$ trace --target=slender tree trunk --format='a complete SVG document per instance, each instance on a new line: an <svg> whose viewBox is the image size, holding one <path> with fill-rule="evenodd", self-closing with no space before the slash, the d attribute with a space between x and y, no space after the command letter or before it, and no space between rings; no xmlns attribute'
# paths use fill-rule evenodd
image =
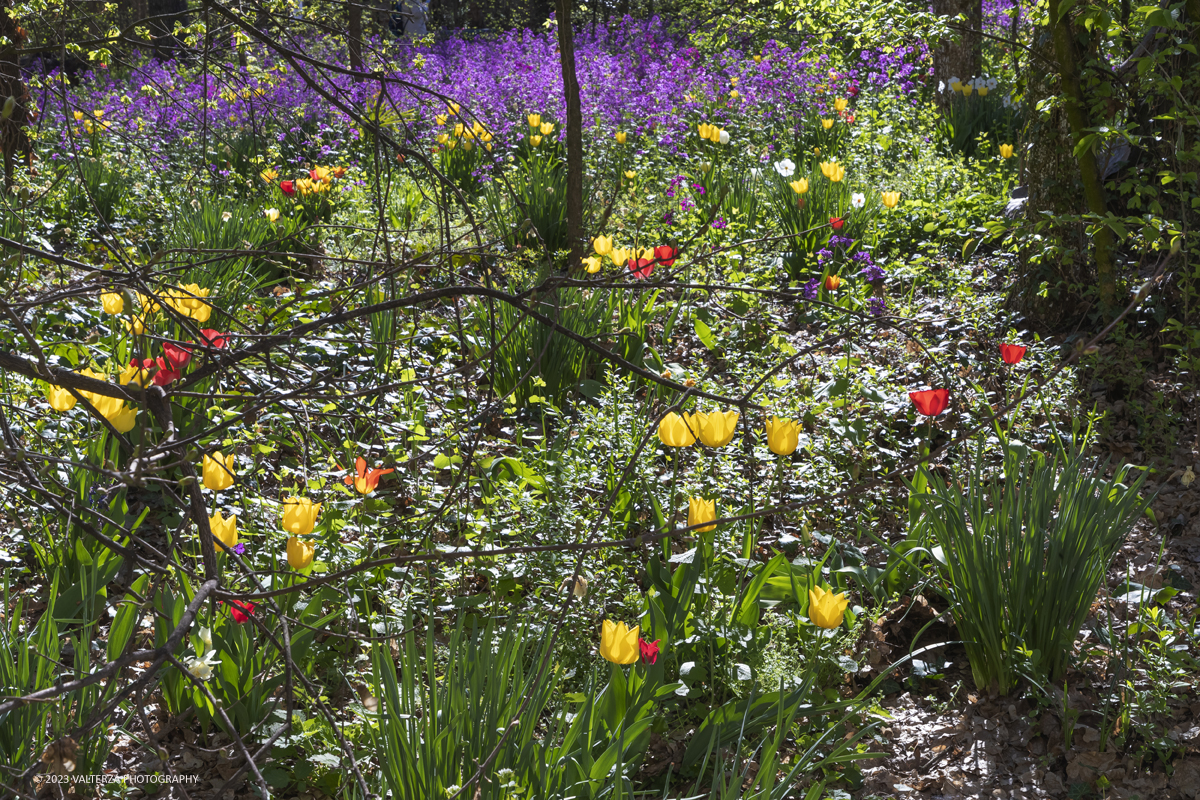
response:
<svg viewBox="0 0 1200 800"><path fill-rule="evenodd" d="M579 85L577 81L571 22L571 0L556 0L556 14L559 46L567 113L566 130L567 172L567 233L570 249L569 271L579 269L584 256L583 233L583 181L582 118Z"/></svg>
<svg viewBox="0 0 1200 800"><path fill-rule="evenodd" d="M19 62L19 46L25 43L25 34L14 18L8 15L13 3L9 0L0 0L0 113L0 151L2 155L5 188L11 191L14 187L16 157L21 154L28 166L32 166L32 144L27 132L31 99L21 78Z"/></svg>
<svg viewBox="0 0 1200 800"><path fill-rule="evenodd" d="M359 74L364 71L362 52L362 0L347 0L348 32L348 42L350 69ZM356 75L354 80L362 80L362 76Z"/></svg>
<svg viewBox="0 0 1200 800"><path fill-rule="evenodd" d="M1064 109L1073 144L1076 148L1088 132L1089 124L1088 110L1084 99L1074 50L1072 26L1059 0L1048 0L1049 19L1064 101ZM1106 312L1113 308L1116 300L1116 281L1112 250L1114 242L1112 230L1106 226L1099 226L1092 238L1092 252L1096 267L1101 309ZM1088 149L1076 155L1085 204L1088 211L1102 217L1108 213L1102 179L1093 153Z"/></svg>

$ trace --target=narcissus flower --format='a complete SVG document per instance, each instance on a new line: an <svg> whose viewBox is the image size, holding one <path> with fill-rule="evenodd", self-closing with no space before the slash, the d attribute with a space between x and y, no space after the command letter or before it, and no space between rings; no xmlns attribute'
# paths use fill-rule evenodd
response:
<svg viewBox="0 0 1200 800"><path fill-rule="evenodd" d="M898 203L900 196L900 192L881 192L882 203L887 208L894 208Z"/></svg>
<svg viewBox="0 0 1200 800"><path fill-rule="evenodd" d="M231 600L233 601L225 601L235 622L241 624L247 623L253 614L254 604L247 601Z"/></svg>
<svg viewBox="0 0 1200 800"><path fill-rule="evenodd" d="M839 276L833 275L827 275L825 281L824 286L827 291L836 291L840 286L841 281Z"/></svg>
<svg viewBox="0 0 1200 800"><path fill-rule="evenodd" d="M1003 362L1011 365L1019 363L1022 359L1028 347L1016 345L1010 344L1001 344L1000 349Z"/></svg>
<svg viewBox="0 0 1200 800"><path fill-rule="evenodd" d="M828 592L819 586L809 590L809 605L808 616L813 623L825 629L832 629L840 626L844 618L844 613L848 605L848 601L844 594Z"/></svg>
<svg viewBox="0 0 1200 800"><path fill-rule="evenodd" d="M604 620L601 634L600 653L605 659L617 664L626 665L634 663L639 658L639 649L638 644L640 625L629 629L623 622L615 623L609 620Z"/></svg>
<svg viewBox="0 0 1200 800"><path fill-rule="evenodd" d="M293 498L284 499L282 514L282 526L284 530L296 535L306 535L311 533L315 525L316 520L321 511L323 504L313 504L309 498Z"/></svg>
<svg viewBox="0 0 1200 800"><path fill-rule="evenodd" d="M661 640L656 640L649 642L639 637L638 643L640 652L640 656L643 663L651 664L655 664L660 651L659 644Z"/></svg>
<svg viewBox="0 0 1200 800"><path fill-rule="evenodd" d="M382 469L368 469L366 460L359 456L356 460L356 475L344 477L344 482L348 485L352 485L359 494L369 494L377 488L380 478L384 475L394 472L394 468Z"/></svg>
<svg viewBox="0 0 1200 800"><path fill-rule="evenodd" d="M706 523L711 523L716 519L715 500L700 498L689 498L688 521L688 526L702 525L695 531L701 533L715 530L715 525Z"/></svg>
<svg viewBox="0 0 1200 800"><path fill-rule="evenodd" d="M807 178L803 178L790 182L789 185L796 194L806 194L809 190L809 183Z"/></svg>
<svg viewBox="0 0 1200 800"><path fill-rule="evenodd" d="M865 206L866 198L864 193L852 193L851 202L852 206L857 209L861 209Z"/></svg>
<svg viewBox="0 0 1200 800"><path fill-rule="evenodd" d="M218 509L215 514L209 518L209 523L212 534L217 545L216 549L219 553L222 549L232 549L237 545L238 539L236 514L231 514L229 518L223 518Z"/></svg>
<svg viewBox="0 0 1200 800"><path fill-rule="evenodd" d="M931 417L937 416L945 410L948 404L949 390L944 389L933 389L909 393L910 399L920 414Z"/></svg>
<svg viewBox="0 0 1200 800"><path fill-rule="evenodd" d="M796 449L798 445L799 425L793 420L772 416L767 419L765 426L769 449L774 453L784 456L791 455Z"/></svg>
<svg viewBox="0 0 1200 800"><path fill-rule="evenodd" d="M618 144L625 144L627 139L627 134L623 131L619 131L615 133L615 138Z"/></svg>
<svg viewBox="0 0 1200 800"><path fill-rule="evenodd" d="M1014 147L1010 144L1001 144L999 147L999 152L1002 158L1007 159L1014 155Z"/></svg>
<svg viewBox="0 0 1200 800"><path fill-rule="evenodd" d="M47 395L47 399L52 409L59 412L64 412L73 408L77 404L77 399L68 389L52 385L48 387Z"/></svg>
<svg viewBox="0 0 1200 800"><path fill-rule="evenodd" d="M699 438L704 445L711 447L722 447L730 442L734 434L740 414L736 411L718 412L708 413L699 412L693 415L699 429L697 433Z"/></svg>
<svg viewBox="0 0 1200 800"><path fill-rule="evenodd" d="M101 303L104 312L110 315L118 315L122 313L124 309L124 301L122 295L116 292L105 292L101 294Z"/></svg>
<svg viewBox="0 0 1200 800"><path fill-rule="evenodd" d="M221 451L217 451L213 454L202 456L202 475L204 487L214 491L222 491L233 485L234 479L233 469L235 460L235 455L224 456Z"/></svg>
<svg viewBox="0 0 1200 800"><path fill-rule="evenodd" d="M775 162L774 167L778 174L785 178L791 177L795 172L796 166L794 162L787 158L785 158L778 162Z"/></svg>
<svg viewBox="0 0 1200 800"><path fill-rule="evenodd" d="M315 549L313 544L296 536L291 536L287 541L287 557L289 566L296 571L300 571L309 567L313 560Z"/></svg>
<svg viewBox="0 0 1200 800"><path fill-rule="evenodd" d="M682 416L674 412L668 412L660 422L658 431L660 439L664 445L672 447L682 447L694 444L698 430L698 424L693 415L685 412Z"/></svg>

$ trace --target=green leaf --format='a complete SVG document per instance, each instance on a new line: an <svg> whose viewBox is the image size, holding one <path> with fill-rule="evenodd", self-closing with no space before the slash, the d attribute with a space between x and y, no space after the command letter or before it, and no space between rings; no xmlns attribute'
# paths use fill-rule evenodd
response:
<svg viewBox="0 0 1200 800"><path fill-rule="evenodd" d="M133 633L141 609L133 598L124 598L121 603L110 629L107 647L107 656L109 661L113 661L123 653ZM143 574L135 580L130 588L131 592L144 596L146 587L150 578L149 574Z"/></svg>
<svg viewBox="0 0 1200 800"><path fill-rule="evenodd" d="M696 334L703 344L710 350L717 350L717 342L711 330L708 325L696 317L693 321Z"/></svg>

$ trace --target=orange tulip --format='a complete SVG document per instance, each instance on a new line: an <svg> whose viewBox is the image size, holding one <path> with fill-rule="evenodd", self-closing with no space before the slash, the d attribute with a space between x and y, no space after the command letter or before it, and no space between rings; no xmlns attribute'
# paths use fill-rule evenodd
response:
<svg viewBox="0 0 1200 800"><path fill-rule="evenodd" d="M366 460L359 456L356 460L356 476L346 476L343 481L348 485L352 485L361 494L370 494L377 486L382 476L394 472L394 468L382 469L368 469Z"/></svg>

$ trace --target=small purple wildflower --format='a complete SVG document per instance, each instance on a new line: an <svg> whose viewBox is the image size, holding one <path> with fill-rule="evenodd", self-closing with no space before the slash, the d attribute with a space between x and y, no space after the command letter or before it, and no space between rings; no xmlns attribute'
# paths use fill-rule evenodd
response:
<svg viewBox="0 0 1200 800"><path fill-rule="evenodd" d="M871 263L857 274L861 276L868 282L883 281L886 277L886 273L880 266Z"/></svg>
<svg viewBox="0 0 1200 800"><path fill-rule="evenodd" d="M724 229L728 223L723 217L719 216L710 224L713 229Z"/></svg>
<svg viewBox="0 0 1200 800"><path fill-rule="evenodd" d="M233 552L238 555L244 555L245 551L245 545L242 543L237 543L232 549Z"/></svg>
<svg viewBox="0 0 1200 800"><path fill-rule="evenodd" d="M852 238L838 235L835 234L831 236L828 243L830 247L848 247L853 244L856 240Z"/></svg>
<svg viewBox="0 0 1200 800"><path fill-rule="evenodd" d="M882 316L887 308L886 299L879 297L873 297L868 300L868 309L872 316Z"/></svg>
<svg viewBox="0 0 1200 800"><path fill-rule="evenodd" d="M809 300L815 300L818 296L820 285L820 278L815 278L804 284L803 289L804 297Z"/></svg>
<svg viewBox="0 0 1200 800"><path fill-rule="evenodd" d="M817 259L819 263L823 263L833 258L833 252L828 249L823 249L817 252Z"/></svg>

